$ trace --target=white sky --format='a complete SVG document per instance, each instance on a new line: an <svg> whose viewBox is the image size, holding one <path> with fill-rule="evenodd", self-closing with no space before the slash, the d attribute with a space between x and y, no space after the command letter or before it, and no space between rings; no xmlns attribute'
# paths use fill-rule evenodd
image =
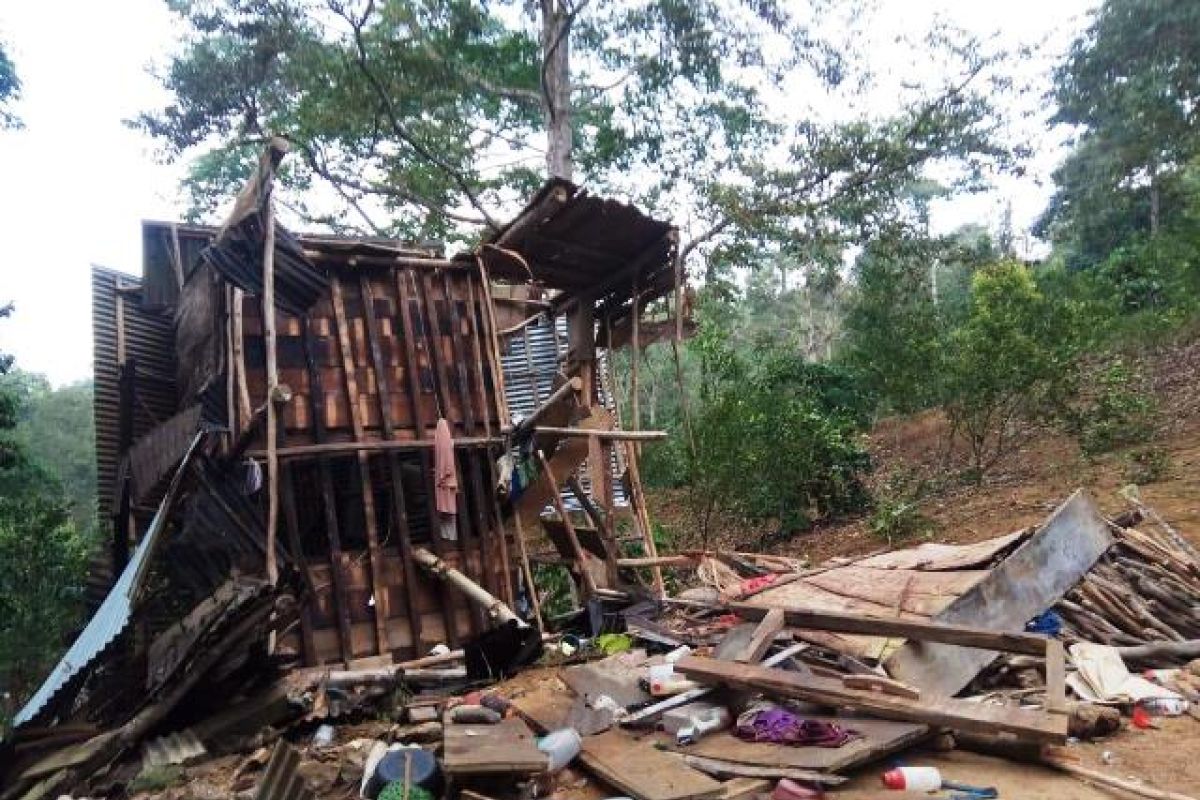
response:
<svg viewBox="0 0 1200 800"><path fill-rule="evenodd" d="M0 40L5 42L25 88L16 110L25 122L25 130L0 133L0 302L15 302L15 315L0 324L0 352L13 352L21 369L47 374L56 385L91 375L90 265L96 263L137 273L140 269L140 219L176 219L183 208L178 186L183 167L155 163L153 142L124 126L123 120L163 102L164 94L146 70L151 63L161 63L172 47L175 23L162 0L60 0L54 3L11 0L0 4ZM919 34L937 15L981 36L997 31L1005 44L1043 44L1035 59L1019 67L1028 76L1042 78L1037 90L1044 91L1046 72L1084 22L1084 15L1098 0L1009 0L1000 4L971 0L878 0L878 24L893 31ZM1002 178L994 192L941 204L935 211L935 226L944 231L970 221L994 226L1006 201L1012 201L1018 234L1038 215L1050 193L1049 174L1062 155L1062 133L1046 133L1041 120L1035 118L1018 129L1036 151L1025 178ZM911 55L874 68L902 72L913 68Z"/></svg>

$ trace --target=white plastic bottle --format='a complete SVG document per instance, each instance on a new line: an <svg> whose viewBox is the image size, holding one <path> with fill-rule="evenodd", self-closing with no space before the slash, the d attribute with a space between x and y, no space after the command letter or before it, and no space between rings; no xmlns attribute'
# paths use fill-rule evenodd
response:
<svg viewBox="0 0 1200 800"><path fill-rule="evenodd" d="M942 780L939 770L935 767L898 767L883 773L882 780L885 787L891 790L922 792L930 792L939 790L942 785Z"/></svg>

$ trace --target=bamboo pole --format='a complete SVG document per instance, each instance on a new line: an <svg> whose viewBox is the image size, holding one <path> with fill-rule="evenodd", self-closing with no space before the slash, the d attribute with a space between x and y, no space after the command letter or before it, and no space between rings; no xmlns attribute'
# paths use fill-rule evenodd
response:
<svg viewBox="0 0 1200 800"><path fill-rule="evenodd" d="M1197 800L1194 796L1166 790L1161 790L1147 785L1113 776L1072 763L1053 752L1047 751L1042 754L1042 761L1052 767L1082 780L1122 790L1150 800Z"/></svg>
<svg viewBox="0 0 1200 800"><path fill-rule="evenodd" d="M274 267L275 235L273 199L269 182L264 189L265 193L263 272L263 312L267 378L267 439L268 507L266 539L266 570L268 582L273 586L278 582L278 566L276 560L276 542L279 508L279 465L277 451L278 442L276 396L279 386L276 339L275 288L275 271Z"/></svg>
<svg viewBox="0 0 1200 800"><path fill-rule="evenodd" d="M502 624L514 619L521 625L525 625L508 606L460 571L450 566L442 559L423 547L415 547L413 551L413 556L418 565L426 569L436 577L451 584L461 591L468 599L480 605L495 622Z"/></svg>
<svg viewBox="0 0 1200 800"><path fill-rule="evenodd" d="M542 617L539 598L528 553L526 540L521 522L519 510L513 508L513 516L519 552L522 562L522 568L534 613L539 629L544 630L544 621Z"/></svg>
<svg viewBox="0 0 1200 800"><path fill-rule="evenodd" d="M578 564L584 586L589 596L593 598L597 596L597 589L587 561L588 556L581 546L576 532L563 503L558 488L558 484L550 465L543 452L538 449L537 457L542 470L542 479L549 484L551 498L556 510L562 519L565 530Z"/></svg>

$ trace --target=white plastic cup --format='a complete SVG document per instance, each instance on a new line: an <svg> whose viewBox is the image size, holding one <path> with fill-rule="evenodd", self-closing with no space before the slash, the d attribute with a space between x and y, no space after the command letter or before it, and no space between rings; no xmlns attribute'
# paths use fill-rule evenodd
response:
<svg viewBox="0 0 1200 800"><path fill-rule="evenodd" d="M562 728L551 732L538 741L538 749L548 756L548 771L555 772L565 767L579 754L582 743L579 733L573 728Z"/></svg>

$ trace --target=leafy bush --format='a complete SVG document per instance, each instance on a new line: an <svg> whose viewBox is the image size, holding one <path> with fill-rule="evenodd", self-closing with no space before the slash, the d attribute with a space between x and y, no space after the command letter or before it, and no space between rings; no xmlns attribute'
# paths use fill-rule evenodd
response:
<svg viewBox="0 0 1200 800"><path fill-rule="evenodd" d="M926 484L904 475L898 475L890 479L874 493L871 515L868 520L868 528L873 535L891 544L898 541L929 534L934 526L933 521L920 511L920 502L927 492Z"/></svg>
<svg viewBox="0 0 1200 800"><path fill-rule="evenodd" d="M709 331L697 339L706 367L706 379L695 423L697 452L689 471L690 490L702 514L702 536L706 538L710 516L718 509L756 520L777 519L781 533L790 536L821 517L864 508L869 498L860 478L871 466L860 436L872 404L847 371L807 363L791 353L775 350L754 353L752 358L737 354L718 331Z"/></svg>
<svg viewBox="0 0 1200 800"><path fill-rule="evenodd" d="M1070 304L1051 304L1037 286L1028 268L1016 262L1002 262L977 273L973 280L968 318L951 334L946 361L945 408L951 421L952 435L964 437L971 451L971 472L977 481L1007 450L1012 441L1013 427L1019 419L1038 416L1073 392L1078 337L1076 311Z"/></svg>
<svg viewBox="0 0 1200 800"><path fill-rule="evenodd" d="M1127 455L1123 477L1126 482L1138 485L1145 485L1157 482L1169 477L1172 470L1171 458L1169 452L1160 447L1146 447L1132 451Z"/></svg>
<svg viewBox="0 0 1200 800"><path fill-rule="evenodd" d="M1090 455L1111 451L1120 447L1144 442L1153 435L1157 408L1154 399L1140 388L1140 376L1119 357L1110 363L1093 379L1094 393L1071 412L1069 427L1076 436L1083 452Z"/></svg>

